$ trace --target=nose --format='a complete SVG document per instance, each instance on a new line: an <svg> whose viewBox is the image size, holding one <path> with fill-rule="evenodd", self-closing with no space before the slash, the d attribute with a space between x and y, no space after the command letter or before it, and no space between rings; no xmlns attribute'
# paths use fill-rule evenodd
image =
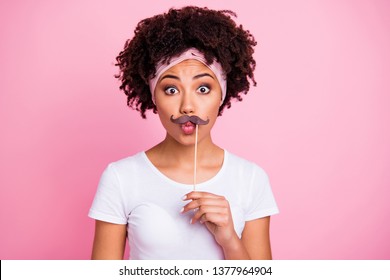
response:
<svg viewBox="0 0 390 280"><path fill-rule="evenodd" d="M194 114L195 111L194 106L194 101L189 92L187 90L182 96L180 108L180 113L182 114L191 115L189 114Z"/></svg>

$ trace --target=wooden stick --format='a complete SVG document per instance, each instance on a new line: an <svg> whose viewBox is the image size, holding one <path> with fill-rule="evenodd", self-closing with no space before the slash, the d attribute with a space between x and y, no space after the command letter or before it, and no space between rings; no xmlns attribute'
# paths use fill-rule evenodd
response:
<svg viewBox="0 0 390 280"><path fill-rule="evenodd" d="M195 139L195 143L194 160L194 170L193 187L193 191L197 190L196 189L197 177L197 155L198 137L198 125L199 127L198 123L196 126Z"/></svg>

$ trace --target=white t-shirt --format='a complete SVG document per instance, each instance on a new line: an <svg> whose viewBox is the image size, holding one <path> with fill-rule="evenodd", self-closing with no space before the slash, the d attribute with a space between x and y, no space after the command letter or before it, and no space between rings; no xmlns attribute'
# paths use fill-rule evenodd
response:
<svg viewBox="0 0 390 280"><path fill-rule="evenodd" d="M193 190L193 185L182 184L172 180L159 171L150 161L144 152L128 157L108 165L103 173L91 208L88 215L94 219L117 224L127 224L128 238L130 249L130 259L224 259L223 251L205 225L200 223L190 224L190 220L193 215L191 211L185 214L180 213L181 208L189 202L181 200L183 196ZM198 191L204 191L224 196L229 202L236 232L241 237L245 222L278 213L278 209L270 187L268 177L264 171L255 164L231 154L225 150L223 164L220 170L213 178L196 186Z"/></svg>

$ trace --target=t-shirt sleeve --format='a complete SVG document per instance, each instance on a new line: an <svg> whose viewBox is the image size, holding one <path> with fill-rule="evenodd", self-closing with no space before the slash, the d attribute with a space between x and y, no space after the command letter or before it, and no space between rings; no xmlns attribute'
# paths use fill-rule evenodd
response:
<svg viewBox="0 0 390 280"><path fill-rule="evenodd" d="M272 215L279 213L279 210L277 205L270 185L269 178L265 171L256 165L253 172L252 177L250 184L250 193L248 207L246 212L245 219L247 221Z"/></svg>
<svg viewBox="0 0 390 280"><path fill-rule="evenodd" d="M94 219L117 224L127 224L127 218L123 196L120 183L114 167L111 163L104 171L100 179L96 193L91 207L88 216Z"/></svg>

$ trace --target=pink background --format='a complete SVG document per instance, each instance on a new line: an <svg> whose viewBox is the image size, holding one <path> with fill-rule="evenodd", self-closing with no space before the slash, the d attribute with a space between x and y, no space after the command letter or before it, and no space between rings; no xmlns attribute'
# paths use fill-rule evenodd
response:
<svg viewBox="0 0 390 280"><path fill-rule="evenodd" d="M219 9L232 9L238 13L237 21L254 34L259 44L256 49L258 87L252 89L242 103L235 103L218 121L213 133L215 142L232 152L256 162L268 172L281 213L272 218L272 244L275 259L390 259L390 124L390 35L390 6L387 0L279 1L135 1L53 1L0 1L0 227L0 259L89 259L91 251L94 223L87 215L101 172L108 163L150 147L162 139L164 132L156 116L148 113L148 120L142 120L137 113L127 108L125 97L118 89L119 83L112 77L118 70L114 67L115 57L132 34L136 23L143 18L165 11L170 7L194 4Z"/></svg>

